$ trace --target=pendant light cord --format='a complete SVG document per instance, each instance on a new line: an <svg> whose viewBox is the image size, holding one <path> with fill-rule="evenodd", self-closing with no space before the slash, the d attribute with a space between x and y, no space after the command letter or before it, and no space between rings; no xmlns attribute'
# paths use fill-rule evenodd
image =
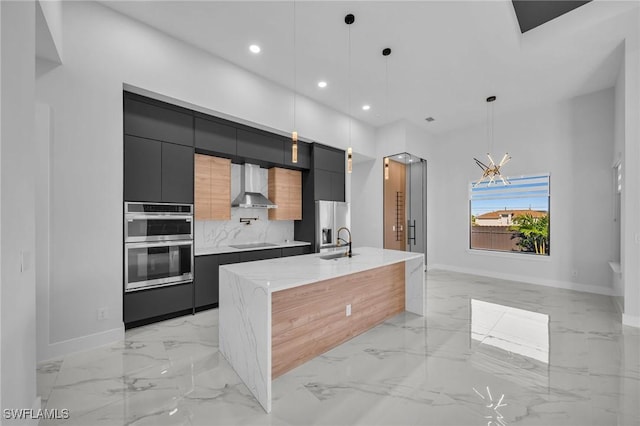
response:
<svg viewBox="0 0 640 426"><path fill-rule="evenodd" d="M296 49L296 1L294 0L293 3L293 55L294 87L293 110L293 130L297 132L296 125L296 111L297 89L297 72Z"/></svg>
<svg viewBox="0 0 640 426"><path fill-rule="evenodd" d="M351 23L348 27L348 82L349 86L348 97L348 104L349 126L349 146L351 146L352 121L351 100L352 91L351 82Z"/></svg>
<svg viewBox="0 0 640 426"><path fill-rule="evenodd" d="M388 56L389 55L385 56L385 115L388 122L389 120L389 71Z"/></svg>

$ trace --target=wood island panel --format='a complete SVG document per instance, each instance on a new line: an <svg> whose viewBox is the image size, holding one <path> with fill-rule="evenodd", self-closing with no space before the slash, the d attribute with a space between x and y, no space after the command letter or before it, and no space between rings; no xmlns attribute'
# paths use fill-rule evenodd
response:
<svg viewBox="0 0 640 426"><path fill-rule="evenodd" d="M394 264L315 283L272 293L272 370L271 374L273 379L360 334L389 318L405 310L405 262ZM346 317L346 304L351 304L352 316Z"/></svg>

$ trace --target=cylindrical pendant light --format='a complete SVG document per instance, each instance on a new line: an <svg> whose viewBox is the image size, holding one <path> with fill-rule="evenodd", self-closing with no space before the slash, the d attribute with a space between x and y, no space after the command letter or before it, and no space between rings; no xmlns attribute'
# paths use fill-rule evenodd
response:
<svg viewBox="0 0 640 426"><path fill-rule="evenodd" d="M387 180L389 179L389 158L387 157L385 157L384 162L384 179Z"/></svg>
<svg viewBox="0 0 640 426"><path fill-rule="evenodd" d="M347 172L352 174L352 155L351 138L352 128L351 105L351 26L355 21L355 16L352 14L347 14L345 17L345 22L348 26L348 82L349 86L348 97L348 104L349 126L349 146L347 150Z"/></svg>

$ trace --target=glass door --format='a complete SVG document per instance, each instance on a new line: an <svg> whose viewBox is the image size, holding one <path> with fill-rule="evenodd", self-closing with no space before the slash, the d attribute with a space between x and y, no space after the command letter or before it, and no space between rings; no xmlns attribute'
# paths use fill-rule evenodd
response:
<svg viewBox="0 0 640 426"><path fill-rule="evenodd" d="M426 193L427 187L427 177L426 160L406 152L386 157L384 161L384 247L390 249L426 253L427 243Z"/></svg>

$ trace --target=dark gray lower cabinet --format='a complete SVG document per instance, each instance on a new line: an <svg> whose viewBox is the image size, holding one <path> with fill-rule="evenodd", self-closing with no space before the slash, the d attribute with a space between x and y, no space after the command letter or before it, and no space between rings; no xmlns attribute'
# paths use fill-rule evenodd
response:
<svg viewBox="0 0 640 426"><path fill-rule="evenodd" d="M240 261L245 262L263 260L281 257L282 253L280 248L275 249L271 249L252 251L240 252Z"/></svg>
<svg viewBox="0 0 640 426"><path fill-rule="evenodd" d="M196 309L200 308L204 306L213 305L218 303L218 292L219 288L218 269L218 256L213 255L207 256L197 256L194 260L194 300Z"/></svg>
<svg viewBox="0 0 640 426"><path fill-rule="evenodd" d="M269 259L283 257L306 254L311 252L311 246L301 246L240 252L195 256L194 295L195 310L201 310L217 306L219 302L219 267L223 265L235 263Z"/></svg>
<svg viewBox="0 0 640 426"><path fill-rule="evenodd" d="M219 301L219 266L234 263L240 262L240 257L239 253L223 253L225 254L213 255L196 256L194 260L194 302L196 311L208 307L213 307L217 305Z"/></svg>
<svg viewBox="0 0 640 426"><path fill-rule="evenodd" d="M187 203L192 204L194 201L193 195L194 175L194 148L168 143L162 143L162 201L173 203Z"/></svg>
<svg viewBox="0 0 640 426"><path fill-rule="evenodd" d="M311 252L311 247L309 244L308 246L290 247L288 247L282 248L282 257L286 257L299 255L310 254Z"/></svg>
<svg viewBox="0 0 640 426"><path fill-rule="evenodd" d="M126 328L134 326L141 325L146 322L152 322L156 319L161 319L184 314L192 311L193 307L193 283L182 284L136 291L130 292L124 294L124 320Z"/></svg>

